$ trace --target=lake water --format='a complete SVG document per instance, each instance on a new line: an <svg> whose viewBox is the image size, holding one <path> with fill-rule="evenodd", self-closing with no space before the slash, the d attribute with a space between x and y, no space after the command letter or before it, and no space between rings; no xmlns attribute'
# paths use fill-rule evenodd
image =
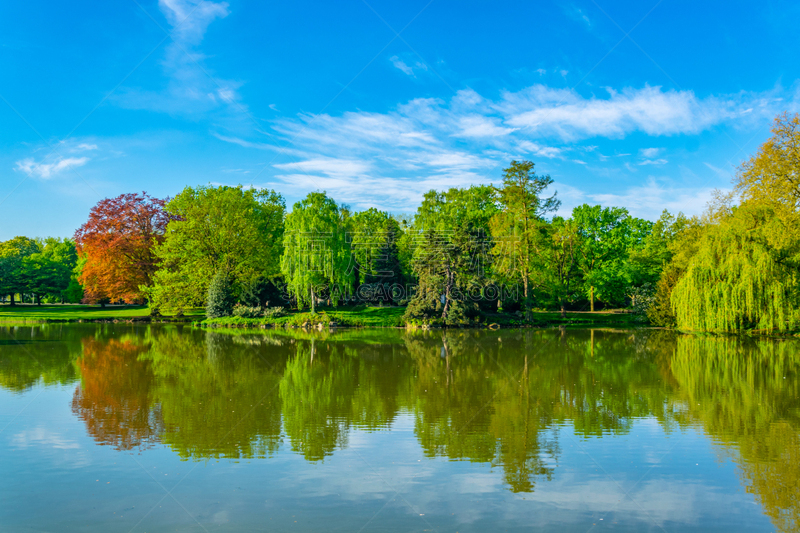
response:
<svg viewBox="0 0 800 533"><path fill-rule="evenodd" d="M446 331L348 330L334 333L207 331L180 326L82 325L0 326L0 531L56 531L60 532L261 531L321 532L646 531L799 531L800 521L800 342L677 335L667 331L559 330Z"/></svg>

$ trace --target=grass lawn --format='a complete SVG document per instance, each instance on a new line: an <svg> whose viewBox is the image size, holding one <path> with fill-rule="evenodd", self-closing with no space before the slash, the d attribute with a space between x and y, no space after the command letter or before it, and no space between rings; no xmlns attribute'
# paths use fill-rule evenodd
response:
<svg viewBox="0 0 800 533"><path fill-rule="evenodd" d="M19 304L12 306L5 304L0 304L0 322L41 322L87 320L111 320L115 319L124 320L133 318L149 316L149 308L145 306L114 306L108 305L104 308L97 305L41 305ZM186 314L188 316L202 317L203 309L199 309Z"/></svg>

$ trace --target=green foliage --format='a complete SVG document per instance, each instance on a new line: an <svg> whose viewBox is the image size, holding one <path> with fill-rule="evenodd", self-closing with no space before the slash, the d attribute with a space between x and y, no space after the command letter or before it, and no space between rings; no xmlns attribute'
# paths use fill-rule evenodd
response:
<svg viewBox="0 0 800 533"><path fill-rule="evenodd" d="M263 310L263 316L268 319L272 319L281 317L285 315L285 311L284 307L278 306L273 307L269 307Z"/></svg>
<svg viewBox="0 0 800 533"><path fill-rule="evenodd" d="M428 322L439 319L446 325L459 325L466 324L469 317L477 311L476 300L482 286L486 281L486 273L490 258L486 239L483 233L471 225L458 225L449 236L433 229L425 231L423 242L417 247L414 257L413 270L419 281L417 291L409 303L405 315L406 320Z"/></svg>
<svg viewBox="0 0 800 533"><path fill-rule="evenodd" d="M233 293L233 288L227 273L220 271L213 277L209 286L206 304L206 316L209 318L215 318L229 316L233 313L235 299Z"/></svg>
<svg viewBox="0 0 800 533"><path fill-rule="evenodd" d="M535 272L543 270L542 261L546 244L546 224L543 218L549 213L557 210L560 205L555 193L550 197L542 198L542 194L553 182L549 175L539 176L534 173L534 163L527 161L512 161L510 166L503 170L503 186L495 189L500 210L491 217L491 231L494 241L494 271L500 282L506 284L521 283L523 288L523 299L526 314L529 314L532 304L532 285L540 285L534 279Z"/></svg>
<svg viewBox="0 0 800 533"><path fill-rule="evenodd" d="M255 306L248 306L237 303L233 306L232 313L233 316L245 318L255 318L263 316L264 312L261 307Z"/></svg>
<svg viewBox="0 0 800 533"><path fill-rule="evenodd" d="M547 298L552 299L561 311L561 315L565 317L566 307L578 297L581 283L579 266L581 243L581 239L577 225L573 220L560 217L554 217L553 221L547 228L545 248L541 257L542 263L542 269L538 272L542 289Z"/></svg>
<svg viewBox="0 0 800 533"><path fill-rule="evenodd" d="M350 219L350 240L354 261L356 285L379 282L398 283L402 281L402 274L400 270L399 253L397 242L402 237L402 230L397 222L388 213L371 208L355 214Z"/></svg>
<svg viewBox="0 0 800 533"><path fill-rule="evenodd" d="M236 289L262 276L271 277L279 274L279 260L282 252L284 203L283 198L273 191L223 186L201 186L194 188L188 187L166 205L165 210L176 219L169 222L163 243L155 250L163 267L156 273L154 286L148 293L153 307L169 311L186 309L204 304L211 280L217 271L225 271Z"/></svg>
<svg viewBox="0 0 800 533"><path fill-rule="evenodd" d="M782 331L793 328L798 323L800 304L800 274L797 252L800 242L786 243L779 247L774 241L775 236L791 234L793 230L771 208L755 204L746 204L720 216L719 221L706 225L699 241L697 251L673 289L671 299L679 328L691 330L716 331L729 331L750 328Z"/></svg>
<svg viewBox="0 0 800 533"><path fill-rule="evenodd" d="M281 262L281 270L286 281L289 293L294 297L299 309L309 305L314 312L316 301L325 290L335 306L349 291L353 280L350 244L347 240L347 228L349 215L346 209L340 207L324 193L315 192L309 194L305 199L295 204L291 213L285 218L284 253Z"/></svg>
<svg viewBox="0 0 800 533"><path fill-rule="evenodd" d="M624 303L631 280L628 258L631 250L642 247L652 228L652 222L630 217L626 209L584 204L574 209L572 215L581 237L579 268L582 274L585 294L589 298L591 310L594 310L594 298L613 304Z"/></svg>

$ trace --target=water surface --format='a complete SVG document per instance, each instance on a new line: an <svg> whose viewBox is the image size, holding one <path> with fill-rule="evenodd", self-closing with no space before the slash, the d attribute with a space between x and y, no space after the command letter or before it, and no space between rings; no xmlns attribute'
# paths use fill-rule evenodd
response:
<svg viewBox="0 0 800 533"><path fill-rule="evenodd" d="M796 531L800 530L800 342L687 336L663 331L557 330L403 332L396 330L352 330L333 333L206 331L179 326L49 325L0 328L0 530L16 531L316 531Z"/></svg>

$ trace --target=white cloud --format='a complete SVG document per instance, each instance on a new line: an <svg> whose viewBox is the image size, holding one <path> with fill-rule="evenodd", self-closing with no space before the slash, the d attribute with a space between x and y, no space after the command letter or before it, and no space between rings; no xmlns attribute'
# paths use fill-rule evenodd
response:
<svg viewBox="0 0 800 533"><path fill-rule="evenodd" d="M645 148L639 150L640 157L645 158L653 158L659 155L663 150L662 148Z"/></svg>
<svg viewBox="0 0 800 533"><path fill-rule="evenodd" d="M400 70L405 74L411 76L415 75L412 68L407 65L404 61L397 56L391 56L390 60L394 66L396 68Z"/></svg>
<svg viewBox="0 0 800 533"><path fill-rule="evenodd" d="M218 19L225 18L229 14L228 3L205 0L159 0L159 8L170 26L172 40L166 49L165 56L161 63L168 81L165 88L156 90L124 89L114 98L121 106L136 109L146 109L175 114L207 113L219 109L225 109L235 104L238 112L242 107L238 93L241 82L213 77L208 67L204 66L205 55L198 49L210 24Z"/></svg>
<svg viewBox="0 0 800 533"><path fill-rule="evenodd" d="M689 187L675 186L664 180L649 178L645 185L628 188L618 193L597 193L585 195L595 203L626 207L633 216L655 220L663 209L667 209L673 213L682 212L690 214L702 213L707 203L712 199L715 187Z"/></svg>
<svg viewBox="0 0 800 533"><path fill-rule="evenodd" d="M663 147L642 147L635 161L621 162L618 158L602 154L598 142L581 142L600 137L619 139L635 132L651 136L690 134L731 122L740 123L745 109L758 109L762 121L774 114L778 92L698 97L691 91L664 90L659 87L608 89L601 95L584 96L572 90L554 88L539 84L517 92L506 92L492 100L471 89L460 90L451 99L417 98L384 112L349 111L340 115L308 114L278 120L272 124L287 157L278 153L277 159L262 180L270 176L300 193L324 187L339 200L359 206L375 206L393 210L413 210L425 190L498 181L502 167L512 159L548 160L543 170L555 177L560 192L564 187L563 179L607 179L613 194L586 196L584 200L629 205L639 213L649 212L643 198L661 202L652 212L656 217L664 205L675 207L684 202L689 213L700 211L705 200L696 203L693 198L706 192L671 187L667 181L617 193L616 176L641 173L643 167L663 167L668 177L669 159ZM274 146L237 137L215 134L219 139L246 147L276 150ZM615 156L631 156L629 151ZM743 116L754 117L753 111Z"/></svg>
<svg viewBox="0 0 800 533"><path fill-rule="evenodd" d="M48 179L66 170L76 168L84 165L89 161L89 157L82 157L78 158L74 157L64 158L58 155L49 162L38 162L32 158L27 158L16 162L15 170L24 172L31 177L36 177Z"/></svg>
<svg viewBox="0 0 800 533"><path fill-rule="evenodd" d="M73 151L71 152L88 151L97 150L98 148L97 144L80 143L74 148L69 151Z"/></svg>

